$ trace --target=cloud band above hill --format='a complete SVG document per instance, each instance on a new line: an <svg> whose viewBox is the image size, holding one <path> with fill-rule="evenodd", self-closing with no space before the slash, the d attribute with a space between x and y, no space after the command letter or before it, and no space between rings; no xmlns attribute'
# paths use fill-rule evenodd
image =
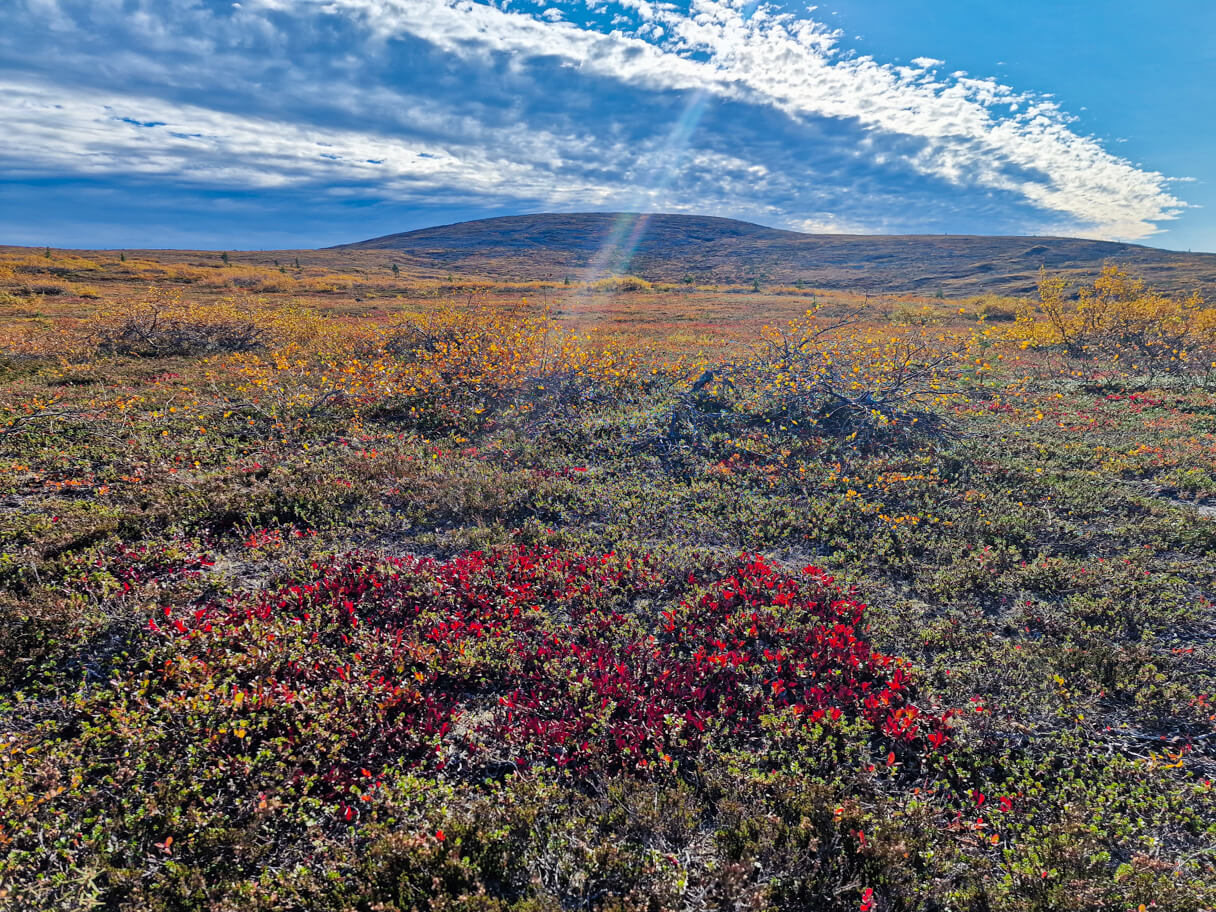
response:
<svg viewBox="0 0 1216 912"><path fill-rule="evenodd" d="M143 3L26 0L13 28L0 38L0 113L8 127L0 137L0 164L10 181L62 176L143 178L160 185L306 189L324 198L357 195L412 202L439 194L468 204L713 211L808 230L1057 232L1123 239L1146 238L1185 205L1170 192L1168 179L1109 153L1052 102L990 80L940 72L940 62L926 57L901 67L847 53L836 34L814 18L721 0L695 0L688 9L644 2L491 5L463 0L260 0L228 5L182 0Z"/></svg>

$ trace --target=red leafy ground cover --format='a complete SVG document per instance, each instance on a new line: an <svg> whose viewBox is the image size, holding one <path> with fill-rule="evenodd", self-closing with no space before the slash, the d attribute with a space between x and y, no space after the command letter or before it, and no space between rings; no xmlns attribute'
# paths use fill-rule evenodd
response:
<svg viewBox="0 0 1216 912"><path fill-rule="evenodd" d="M864 606L814 567L794 576L761 557L746 557L706 583L692 576L673 585L649 564L610 554L590 558L549 548L514 547L466 554L444 563L422 558L378 559L353 554L313 566L311 580L207 603L188 612L163 607L149 625L173 654L162 665L162 684L171 691L202 679L221 683L217 694L232 710L213 731L212 750L249 755L260 743L289 753L311 737L334 739L326 762L290 771L295 780L323 782L325 792L338 795L376 780L389 763L469 772L548 765L583 773L595 768L644 774L694 761L704 751L762 745L762 717L783 712L797 724L831 725L843 718L867 722L886 751L917 755L945 745L950 718L921 711L912 701L912 683L901 661L873 650L864 633Z"/></svg>

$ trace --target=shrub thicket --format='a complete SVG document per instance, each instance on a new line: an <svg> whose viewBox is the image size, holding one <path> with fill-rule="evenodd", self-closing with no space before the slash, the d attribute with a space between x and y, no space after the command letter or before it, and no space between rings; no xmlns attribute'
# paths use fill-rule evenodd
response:
<svg viewBox="0 0 1216 912"><path fill-rule="evenodd" d="M1024 309L1010 335L1025 346L1052 346L1062 348L1071 358L1093 362L1103 362L1132 372L1210 375L1216 367L1216 308L1210 307L1197 294L1179 300L1154 291L1116 265L1108 264L1093 284L1080 287L1075 296L1069 296L1069 281L1042 273L1039 285L1040 299L1036 307Z"/></svg>

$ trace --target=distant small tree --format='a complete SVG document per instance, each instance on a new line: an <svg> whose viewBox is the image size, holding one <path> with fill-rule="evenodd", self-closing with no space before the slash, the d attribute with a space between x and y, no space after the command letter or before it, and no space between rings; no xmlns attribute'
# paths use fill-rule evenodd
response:
<svg viewBox="0 0 1216 912"><path fill-rule="evenodd" d="M569 275L566 275L564 278L563 284L567 286L571 285L571 281Z"/></svg>
<svg viewBox="0 0 1216 912"><path fill-rule="evenodd" d="M393 263L391 268L393 273L395 277L399 277L400 271L399 266L395 263Z"/></svg>
<svg viewBox="0 0 1216 912"><path fill-rule="evenodd" d="M51 259L51 252L49 246L45 249L44 255L46 259Z"/></svg>
<svg viewBox="0 0 1216 912"><path fill-rule="evenodd" d="M280 265L279 260L275 259L273 262L275 267L279 267Z"/></svg>
<svg viewBox="0 0 1216 912"><path fill-rule="evenodd" d="M761 288L760 281L758 277L752 279L753 281L752 288L753 292L760 292Z"/></svg>
<svg viewBox="0 0 1216 912"><path fill-rule="evenodd" d="M294 261L294 265L296 269L300 269L301 268L300 263L298 256L296 256Z"/></svg>
<svg viewBox="0 0 1216 912"><path fill-rule="evenodd" d="M126 262L125 252L120 252L120 262Z"/></svg>
<svg viewBox="0 0 1216 912"><path fill-rule="evenodd" d="M227 265L230 263L230 258L228 252L224 252L221 254L221 258L224 264Z"/></svg>

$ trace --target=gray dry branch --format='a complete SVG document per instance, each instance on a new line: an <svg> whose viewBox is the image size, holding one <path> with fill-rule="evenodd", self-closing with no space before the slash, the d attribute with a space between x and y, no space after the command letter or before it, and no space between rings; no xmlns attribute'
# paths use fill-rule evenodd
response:
<svg viewBox="0 0 1216 912"><path fill-rule="evenodd" d="M149 358L245 352L263 347L268 340L269 332L252 321L208 321L166 316L156 309L132 313L116 325L103 327L92 334L99 354Z"/></svg>
<svg viewBox="0 0 1216 912"><path fill-rule="evenodd" d="M830 344L829 337L857 321L856 311L834 321L799 325L795 331L775 332L748 357L707 369L673 404L662 443L665 448L711 449L711 438L716 432L736 436L760 431L785 438L836 442L861 451L901 449L916 443L937 442L959 435L956 428L933 406L945 379L955 376L960 362L959 354L950 346L916 331L878 347L846 340L843 344Z"/></svg>

